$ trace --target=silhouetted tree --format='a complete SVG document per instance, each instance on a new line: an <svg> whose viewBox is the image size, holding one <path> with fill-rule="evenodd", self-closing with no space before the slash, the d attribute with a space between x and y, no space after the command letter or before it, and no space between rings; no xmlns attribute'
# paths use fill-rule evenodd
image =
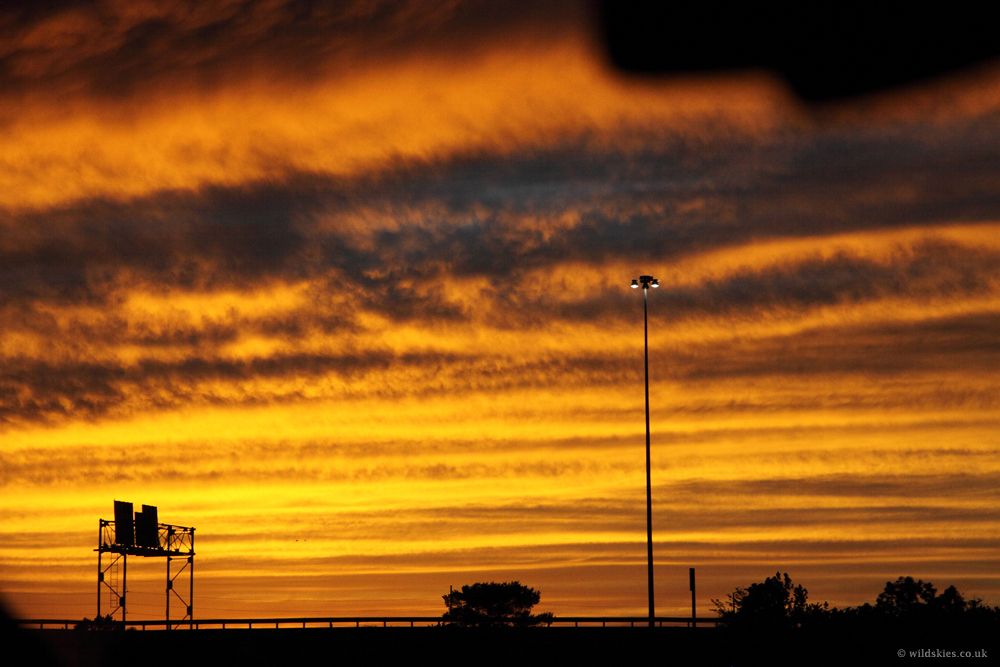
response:
<svg viewBox="0 0 1000 667"><path fill-rule="evenodd" d="M936 596L936 590L931 583L925 583L920 580L915 580L911 577L900 577L894 582L887 582L883 592L879 594L875 606L876 611L891 617L912 616L923 613Z"/></svg>
<svg viewBox="0 0 1000 667"><path fill-rule="evenodd" d="M442 597L449 609L442 617L443 623L466 627L525 627L552 624L554 616L550 613L531 615L531 608L540 601L540 593L515 581L502 583L477 583L471 586L463 586L461 591L455 590Z"/></svg>
<svg viewBox="0 0 1000 667"><path fill-rule="evenodd" d="M904 622L908 625L925 623L938 626L968 627L974 625L996 625L1000 620L1000 608L983 605L981 599L976 598L966 601L962 595L954 586L950 586L938 596L934 585L908 577L900 577L894 582L887 582L885 588L878 598L873 610L889 621Z"/></svg>
<svg viewBox="0 0 1000 667"><path fill-rule="evenodd" d="M953 585L946 588L944 592L933 600L933 605L936 611L948 615L961 614L967 610L968 604Z"/></svg>
<svg viewBox="0 0 1000 667"><path fill-rule="evenodd" d="M827 611L829 605L808 604L808 591L802 586L793 584L788 574L775 573L775 577L767 577L764 582L751 584L749 588L738 588L723 601L714 599L715 609L723 625L765 627L795 627L808 622L814 617Z"/></svg>

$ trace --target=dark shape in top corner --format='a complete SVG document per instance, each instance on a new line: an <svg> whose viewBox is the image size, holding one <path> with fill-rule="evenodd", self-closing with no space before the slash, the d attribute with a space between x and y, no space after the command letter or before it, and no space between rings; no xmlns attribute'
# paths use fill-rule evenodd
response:
<svg viewBox="0 0 1000 667"><path fill-rule="evenodd" d="M650 3L615 0L602 0L600 18L608 55L614 67L636 74L680 74L763 68L781 73L800 97L809 102L822 102L882 91L969 68L1000 56L1000 40L995 39L995 22L988 16L989 4L953 3L946 5L906 5L893 14L868 7L862 9L841 3L824 3L805 6L714 3Z"/></svg>

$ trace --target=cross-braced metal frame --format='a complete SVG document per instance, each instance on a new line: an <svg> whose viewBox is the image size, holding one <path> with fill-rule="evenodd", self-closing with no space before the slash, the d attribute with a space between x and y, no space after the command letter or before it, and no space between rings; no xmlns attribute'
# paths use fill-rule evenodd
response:
<svg viewBox="0 0 1000 667"><path fill-rule="evenodd" d="M107 592L108 598L108 614L112 616L120 609L122 613L122 621L125 617L125 587L127 559L125 553L114 553L107 564L102 563L102 555L104 550L98 549L98 579L97 602L97 615L99 620L102 607L101 603L102 593ZM104 535L109 529L108 522L101 520L100 534ZM119 570L121 575L119 579Z"/></svg>
<svg viewBox="0 0 1000 667"><path fill-rule="evenodd" d="M172 629L186 623L193 628L194 528L162 524L157 525L158 546L153 547L117 544L116 539L115 522L99 519L98 563L97 616L102 616L102 593L108 592L108 615L113 616L120 611L122 624L126 622L127 606L127 559L129 555L144 557L166 557L166 629ZM180 602L185 613L176 624L170 624L170 608L171 596L175 596ZM186 599L178 590L177 579L186 572L188 582ZM172 562L176 560L184 560L184 565L172 573ZM103 558L105 552L113 555L106 564Z"/></svg>
<svg viewBox="0 0 1000 667"><path fill-rule="evenodd" d="M167 552L166 609L167 630L178 626L187 620L190 625L193 621L193 591L194 569L194 528L185 528L161 524L161 543L165 543ZM171 594L177 597L186 613L174 627L170 623L170 608ZM174 582L186 569L189 581L188 596L186 600L177 590ZM171 571L171 561L179 557L173 553L180 554L179 558L184 559L184 564L172 576Z"/></svg>

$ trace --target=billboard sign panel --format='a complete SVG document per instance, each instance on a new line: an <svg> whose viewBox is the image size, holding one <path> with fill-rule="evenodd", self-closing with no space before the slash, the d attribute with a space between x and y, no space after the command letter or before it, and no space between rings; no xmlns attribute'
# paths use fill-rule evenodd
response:
<svg viewBox="0 0 1000 667"><path fill-rule="evenodd" d="M135 512L135 534L136 544L141 547L152 548L160 548L159 542L157 509L155 506L143 505L142 512Z"/></svg>
<svg viewBox="0 0 1000 667"><path fill-rule="evenodd" d="M135 542L133 516L133 503L114 500L115 522L115 543L124 546L133 546Z"/></svg>

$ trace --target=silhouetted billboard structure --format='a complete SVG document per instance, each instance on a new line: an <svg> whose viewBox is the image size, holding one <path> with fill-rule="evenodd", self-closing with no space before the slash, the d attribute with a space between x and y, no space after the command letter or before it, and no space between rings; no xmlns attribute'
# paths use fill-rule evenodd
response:
<svg viewBox="0 0 1000 667"><path fill-rule="evenodd" d="M109 597L109 614L113 615L120 610L122 623L126 621L127 556L165 557L167 565L166 590L166 627L170 630L170 607L171 597L177 597L186 613L177 623L193 624L194 528L159 523L157 507L142 504L142 511L133 513L133 503L114 500L114 521L99 519L98 568L97 616L101 616L102 610L101 599L105 590ZM174 585L178 577L185 572L188 576L188 598L184 598ZM172 561L183 558L185 564L172 574ZM102 557L106 553L114 555L106 565Z"/></svg>

